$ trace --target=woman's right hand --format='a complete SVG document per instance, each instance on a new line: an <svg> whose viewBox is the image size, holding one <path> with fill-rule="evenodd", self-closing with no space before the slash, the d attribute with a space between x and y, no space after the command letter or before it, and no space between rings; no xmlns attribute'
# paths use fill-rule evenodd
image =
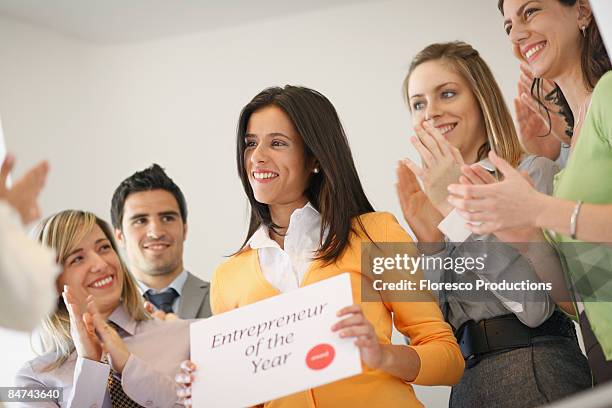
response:
<svg viewBox="0 0 612 408"><path fill-rule="evenodd" d="M443 217L441 213L436 209L421 188L415 175L405 162L401 161L398 163L397 174L398 181L396 184L396 188L402 211L404 218L416 236L419 242L440 242L444 240L443 234L438 230L437 225L442 221Z"/></svg>
<svg viewBox="0 0 612 408"><path fill-rule="evenodd" d="M522 62L520 78L518 84L518 96L514 101L518 135L523 147L530 153L556 160L559 155L561 143L570 144L570 139L566 133L567 123L559 112L559 107L552 101L547 101L543 98L554 90L555 84L549 80L541 79L542 95L542 107L531 93L531 86L534 80L533 75L528 67Z"/></svg>
<svg viewBox="0 0 612 408"><path fill-rule="evenodd" d="M79 357L101 362L102 354L102 345L95 333L94 323L92 314L82 310L86 307L77 302L68 285L64 285L64 290L62 295L70 317L70 333L76 350Z"/></svg>
<svg viewBox="0 0 612 408"><path fill-rule="evenodd" d="M448 189L451 194L448 199L450 203L466 221L466 227L473 233L482 235L508 229L538 227L538 221L546 208L545 203L548 196L540 192L533 187L533 183L526 179L524 175L514 168L507 162L492 151L489 154L489 161L500 171L504 177L503 181L485 185L461 184L450 185ZM469 166L464 166L463 170L467 170Z"/></svg>
<svg viewBox="0 0 612 408"><path fill-rule="evenodd" d="M530 227L525 228L519 228L500 230L493 233L499 241L510 244L519 243L518 249L523 249L526 242L540 242L544 241L542 230L538 228ZM472 165L462 167L462 175L459 180L461 184L468 185L484 185L498 183L494 176L477 163ZM520 172L521 175L535 188L532 181L527 172Z"/></svg>
<svg viewBox="0 0 612 408"><path fill-rule="evenodd" d="M182 404L187 407L192 407L191 392L191 385L194 380L193 374L196 370L196 366L191 360L186 360L181 363L179 372L175 375L175 381L177 385L177 396Z"/></svg>

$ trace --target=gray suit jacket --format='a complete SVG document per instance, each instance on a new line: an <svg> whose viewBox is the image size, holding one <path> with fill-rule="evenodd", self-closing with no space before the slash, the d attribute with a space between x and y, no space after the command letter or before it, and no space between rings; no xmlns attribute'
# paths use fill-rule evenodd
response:
<svg viewBox="0 0 612 408"><path fill-rule="evenodd" d="M183 287L178 313L179 317L182 319L198 319L210 317L212 314L210 304L210 299L209 295L210 291L210 283L202 280L189 272L188 273L188 277Z"/></svg>

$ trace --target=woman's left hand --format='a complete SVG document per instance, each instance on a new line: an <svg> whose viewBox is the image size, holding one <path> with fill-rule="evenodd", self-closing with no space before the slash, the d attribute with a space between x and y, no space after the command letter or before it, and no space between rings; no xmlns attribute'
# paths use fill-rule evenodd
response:
<svg viewBox="0 0 612 408"><path fill-rule="evenodd" d="M180 402L186 407L192 407L192 396L191 392L192 392L191 386L194 380L194 373L197 367L193 362L189 360L185 360L180 364L180 368L179 372L175 375L175 381L177 388L177 396Z"/></svg>
<svg viewBox="0 0 612 408"><path fill-rule="evenodd" d="M468 222L466 227L476 234L487 234L512 228L531 227L538 227L537 222L543 208L541 198L545 196L534 188L529 179L491 151L488 156L490 160L504 176L504 181L485 185L461 184L453 184L448 187L450 194L448 200ZM468 167L463 167L465 178L469 172Z"/></svg>
<svg viewBox="0 0 612 408"><path fill-rule="evenodd" d="M364 316L361 305L357 304L353 304L340 310L337 314L338 317L349 316L333 325L331 331L338 332L341 338L345 338L356 337L355 345L357 345L360 351L362 361L369 367L376 370L382 366L384 356L383 349L378 341L373 325Z"/></svg>
<svg viewBox="0 0 612 408"><path fill-rule="evenodd" d="M96 333L102 344L104 351L108 353L113 370L121 374L129 358L130 353L127 347L115 329L105 321L99 312L91 294L88 299L87 309L92 318Z"/></svg>
<svg viewBox="0 0 612 408"><path fill-rule="evenodd" d="M426 121L421 124L416 125L414 129L418 137L412 137L411 141L421 157L422 168L406 158L406 163L410 170L422 180L425 193L437 210L444 216L448 215L452 209L446 200L448 195L447 188L449 184L457 182L461 173L460 169L464 162L459 150L450 144L441 133L441 132L428 122Z"/></svg>
<svg viewBox="0 0 612 408"><path fill-rule="evenodd" d="M64 289L62 296L68 312L70 321L70 335L78 357L88 359L94 361L101 361L103 349L94 328L91 314L83 309L87 308L83 302L79 301L77 296L69 285L64 285Z"/></svg>

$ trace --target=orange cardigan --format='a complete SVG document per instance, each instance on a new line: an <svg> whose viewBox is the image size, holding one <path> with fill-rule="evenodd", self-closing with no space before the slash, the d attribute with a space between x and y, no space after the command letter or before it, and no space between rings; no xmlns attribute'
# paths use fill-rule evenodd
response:
<svg viewBox="0 0 612 408"><path fill-rule="evenodd" d="M354 300L361 303L365 316L375 329L380 343L390 344L393 323L398 331L410 338L410 345L420 357L420 370L413 383L421 385L454 385L460 380L464 369L464 361L450 327L443 319L439 308L433 297L429 301L407 302L361 302L361 242L369 242L354 221L355 230L359 233L351 235L349 246L334 264L324 266L320 261L314 260L301 285L304 286L346 272L350 274ZM364 365L362 374L265 403L265 408L336 407L422 407L410 383L379 370L373 370ZM219 314L276 295L280 292L266 280L260 268L257 251L247 248L219 266L213 277L211 292L211 303L213 314ZM359 216L367 232L374 242L412 242L410 237L397 222L394 216L388 213L371 213Z"/></svg>

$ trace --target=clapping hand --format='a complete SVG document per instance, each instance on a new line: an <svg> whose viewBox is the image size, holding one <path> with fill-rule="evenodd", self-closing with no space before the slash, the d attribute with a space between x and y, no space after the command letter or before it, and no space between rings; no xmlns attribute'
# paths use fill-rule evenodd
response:
<svg viewBox="0 0 612 408"><path fill-rule="evenodd" d="M412 136L411 141L421 157L422 167L420 167L408 159L405 159L405 163L416 176L420 178L423 183L424 191L435 208L444 216L448 215L452 209L448 204L447 200L448 193L447 189L448 185L458 182L461 173L460 169L464 162L460 152L446 140L439 130L426 120L414 127L417 136Z"/></svg>
<svg viewBox="0 0 612 408"><path fill-rule="evenodd" d="M62 294L65 304L69 314L70 322L70 334L72 339L78 356L84 358L96 361L101 361L102 357L102 346L96 334L92 315L86 309L87 305L77 301L77 298L68 285L64 285L64 290Z"/></svg>
<svg viewBox="0 0 612 408"><path fill-rule="evenodd" d="M521 73L518 85L518 95L514 102L517 124L518 135L524 147L528 152L555 160L559 154L560 143L570 144L570 138L566 133L567 125L565 118L561 116L559 107L552 101L545 100L544 96L549 94L555 89L555 83L545 79L540 79L543 106L537 101L531 93L531 88L534 78L528 66L523 62L520 67Z"/></svg>
<svg viewBox="0 0 612 408"><path fill-rule="evenodd" d="M443 218L442 214L436 209L421 188L415 175L405 162L401 161L398 164L396 189L404 218L416 236L418 242L441 242L444 238L442 234L437 227Z"/></svg>
<svg viewBox="0 0 612 408"><path fill-rule="evenodd" d="M504 176L504 181L483 185L476 185L472 183L464 184L452 184L447 188L451 194L448 199L449 203L457 209L464 219L468 221L466 227L476 234L487 234L508 229L537 226L537 219L542 208L540 200L543 194L538 192L528 178L491 151L488 158ZM461 181L466 181L471 177L468 170L468 175L464 172L465 178Z"/></svg>
<svg viewBox="0 0 612 408"><path fill-rule="evenodd" d="M145 310L153 317L158 320L165 321L169 321L180 320L179 316L174 313L167 313L160 309L156 309L154 305L150 301L145 301L144 304Z"/></svg>
<svg viewBox="0 0 612 408"><path fill-rule="evenodd" d="M93 296L89 295L86 299L84 304L78 301L77 297L67 284L65 285L62 295L68 311L70 319L70 333L76 350L79 357L97 361L102 361L103 354L107 353L110 358L110 362L114 370L121 374L130 355L129 350L115 329L106 322L100 313L95 303Z"/></svg>
<svg viewBox="0 0 612 408"><path fill-rule="evenodd" d="M92 318L93 324L100 343L102 346L104 352L108 354L113 370L121 374L130 356L130 353L125 344L115 329L104 320L97 308L92 296L90 295L88 299L87 309Z"/></svg>
<svg viewBox="0 0 612 408"><path fill-rule="evenodd" d="M0 199L5 199L11 206L17 210L20 215L23 224L27 224L39 218L40 212L37 201L38 196L44 185L49 168L47 161L41 162L27 171L20 179L16 181L9 190L6 185L9 174L14 167L15 161L13 155L7 155L0 169Z"/></svg>
<svg viewBox="0 0 612 408"><path fill-rule="evenodd" d="M499 230L494 232L494 234L500 241L508 243L522 243L534 240L541 240L541 230L533 227L528 227L524 228L518 228ZM460 183L466 185L478 185L493 184L498 182L494 176L489 171L477 164L469 166L466 165L462 166L462 175L460 178ZM533 186L531 180L526 172L519 172L519 174Z"/></svg>

